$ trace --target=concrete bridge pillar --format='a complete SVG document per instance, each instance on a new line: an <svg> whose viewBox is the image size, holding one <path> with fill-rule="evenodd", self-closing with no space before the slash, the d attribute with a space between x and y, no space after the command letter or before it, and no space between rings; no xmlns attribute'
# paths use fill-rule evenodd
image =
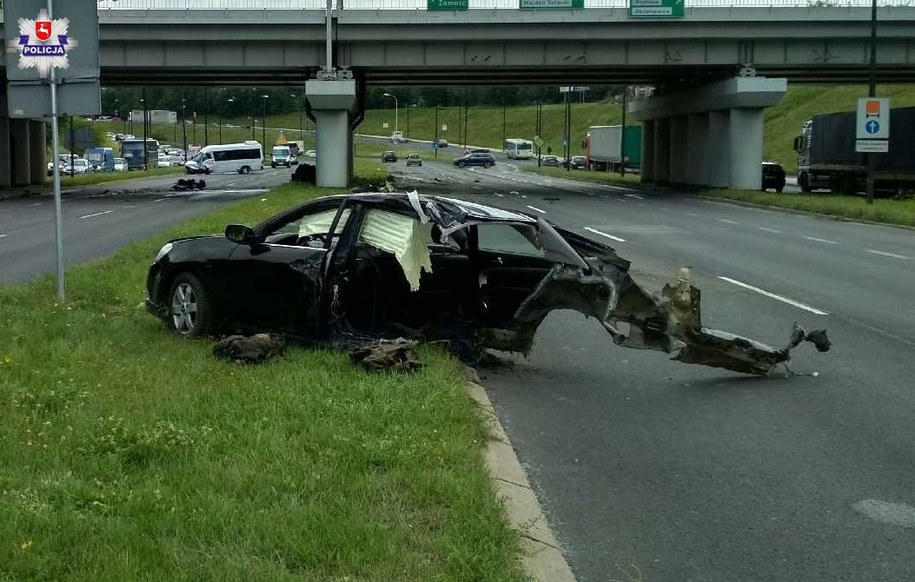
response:
<svg viewBox="0 0 915 582"><path fill-rule="evenodd" d="M655 141L654 176L657 183L664 183L662 152L668 152L669 182L675 184L706 185L756 190L760 188L763 147L763 124L765 108L778 103L787 89L787 80L761 77L737 77L699 87L662 94L631 103L629 110L634 118L642 121L655 120ZM664 120L669 120L670 130L666 133L662 128ZM661 135L669 135L669 144L661 144Z"/></svg>
<svg viewBox="0 0 915 582"><path fill-rule="evenodd" d="M352 178L353 166L353 138L351 124L351 116L357 104L356 84L354 80L321 80L315 79L306 81L306 95L315 119L317 185L321 187L346 187Z"/></svg>
<svg viewBox="0 0 915 582"><path fill-rule="evenodd" d="M654 157L654 183L661 185L665 185L669 183L670 179L670 119L666 118L659 118L655 120Z"/></svg>
<svg viewBox="0 0 915 582"><path fill-rule="evenodd" d="M712 187L727 187L730 180L730 111L709 111L708 142L708 185Z"/></svg>
<svg viewBox="0 0 915 582"><path fill-rule="evenodd" d="M27 119L10 119L10 154L13 186L24 186L30 184L30 167L29 122Z"/></svg>
<svg viewBox="0 0 915 582"><path fill-rule="evenodd" d="M680 115L670 118L669 166L670 168L669 183L676 185L687 185L689 180L688 161L687 157L689 146L688 117Z"/></svg>
<svg viewBox="0 0 915 582"><path fill-rule="evenodd" d="M761 164L763 160L764 120L764 108L737 108L730 111L729 137L730 151L730 169L729 188L759 190L761 186Z"/></svg>
<svg viewBox="0 0 915 582"><path fill-rule="evenodd" d="M12 177L10 155L10 135L9 128L11 120L0 113L0 188L9 188L12 184Z"/></svg>
<svg viewBox="0 0 915 582"><path fill-rule="evenodd" d="M654 162L655 120L648 120L643 123L642 132L641 155L641 182L653 182L655 173L654 166Z"/></svg>
<svg viewBox="0 0 915 582"><path fill-rule="evenodd" d="M709 118L707 113L688 115L688 150L686 154L688 165L688 184L695 186L704 186L708 184L709 162L708 158L709 146Z"/></svg>
<svg viewBox="0 0 915 582"><path fill-rule="evenodd" d="M29 136L29 159L31 184L36 185L42 185L45 181L47 169L46 151L47 145L45 122L31 120L28 122Z"/></svg>

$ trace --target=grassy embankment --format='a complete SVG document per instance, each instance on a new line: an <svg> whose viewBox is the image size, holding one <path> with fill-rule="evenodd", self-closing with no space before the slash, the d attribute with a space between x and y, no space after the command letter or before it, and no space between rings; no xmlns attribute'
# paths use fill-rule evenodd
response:
<svg viewBox="0 0 915 582"><path fill-rule="evenodd" d="M519 580L516 535L507 526L484 469L480 450L487 436L477 410L465 392L461 367L438 350L422 349L427 368L416 375L370 374L354 368L343 353L292 347L283 360L249 368L213 358L210 340L187 341L170 334L141 308L147 266L163 241L180 235L221 231L228 222L254 223L289 205L329 191L286 185L267 194L178 227L153 239L126 247L111 257L69 269L67 306L54 304L54 281L48 276L28 284L0 287L0 441L0 540L0 579L9 580L456 580Z"/></svg>

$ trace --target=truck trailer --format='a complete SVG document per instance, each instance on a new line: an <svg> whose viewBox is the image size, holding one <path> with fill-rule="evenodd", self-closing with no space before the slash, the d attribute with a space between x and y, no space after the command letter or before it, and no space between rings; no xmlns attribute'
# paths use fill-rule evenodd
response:
<svg viewBox="0 0 915 582"><path fill-rule="evenodd" d="M597 171L619 171L621 164L625 164L627 170L640 169L641 151L641 126L627 126L625 130L625 153L621 149L621 140L623 136L622 126L616 125L614 126L593 126L589 128L584 143L586 162L587 168Z"/></svg>
<svg viewBox="0 0 915 582"><path fill-rule="evenodd" d="M836 193L852 194L865 190L867 170L865 154L855 152L856 132L856 112L843 112L815 116L804 124L801 135L794 139L794 149L798 155L798 185L803 192L810 192L815 189L828 189ZM915 107L891 109L889 148L888 153L874 153L874 190L899 194L915 187L915 141L910 136L915 127Z"/></svg>

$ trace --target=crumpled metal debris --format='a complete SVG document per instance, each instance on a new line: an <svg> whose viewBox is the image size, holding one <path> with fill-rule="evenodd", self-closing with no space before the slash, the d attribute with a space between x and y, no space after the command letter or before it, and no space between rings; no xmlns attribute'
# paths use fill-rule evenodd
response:
<svg viewBox="0 0 915 582"><path fill-rule="evenodd" d="M285 343L281 336L263 333L251 336L235 335L228 336L218 341L213 347L213 354L218 357L230 359L239 364L258 364L282 356L285 350Z"/></svg>
<svg viewBox="0 0 915 582"><path fill-rule="evenodd" d="M384 370L391 370L405 372L414 372L424 368L424 364L417 359L414 351L417 345L417 341L412 341L401 338L391 340L381 340L360 345L352 349L349 354L352 362L367 370L375 371Z"/></svg>
<svg viewBox="0 0 915 582"><path fill-rule="evenodd" d="M206 182L203 180L195 180L190 178L188 179L180 179L170 188L174 191L187 191L206 188Z"/></svg>

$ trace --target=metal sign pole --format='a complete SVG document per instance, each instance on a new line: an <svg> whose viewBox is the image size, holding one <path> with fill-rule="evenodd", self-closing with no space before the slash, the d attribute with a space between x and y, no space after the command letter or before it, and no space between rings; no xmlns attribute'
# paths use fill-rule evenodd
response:
<svg viewBox="0 0 915 582"><path fill-rule="evenodd" d="M877 10L877 0L872 0L871 11L870 34L869 75L869 80L868 97L876 97L876 32ZM874 196L874 183L875 153L865 153L866 159L866 204L873 204Z"/></svg>
<svg viewBox="0 0 915 582"><path fill-rule="evenodd" d="M51 107L52 143L55 220L57 283L57 295L58 303L63 304L65 300L65 289L63 249L62 214L59 156L59 132L57 94L55 67L50 68L50 93ZM48 0L48 10L49 18L53 19L53 0Z"/></svg>

